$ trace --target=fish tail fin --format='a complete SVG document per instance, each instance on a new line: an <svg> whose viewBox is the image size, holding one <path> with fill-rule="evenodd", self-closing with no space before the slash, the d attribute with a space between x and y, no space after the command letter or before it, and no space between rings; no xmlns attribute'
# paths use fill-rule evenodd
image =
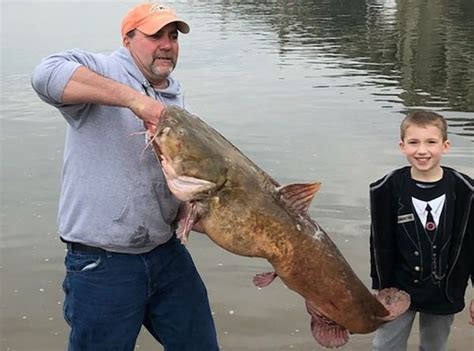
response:
<svg viewBox="0 0 474 351"><path fill-rule="evenodd" d="M389 313L387 316L379 317L380 320L385 321L390 321L395 319L404 313L410 306L410 295L404 291L394 288L387 288L379 291L376 295L376 297L382 304Z"/></svg>

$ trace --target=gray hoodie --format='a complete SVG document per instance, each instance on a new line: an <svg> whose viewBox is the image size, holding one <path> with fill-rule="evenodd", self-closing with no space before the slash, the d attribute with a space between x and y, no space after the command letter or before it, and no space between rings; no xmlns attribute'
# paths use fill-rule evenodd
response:
<svg viewBox="0 0 474 351"><path fill-rule="evenodd" d="M94 54L75 49L46 57L35 69L32 76L32 86L42 100L58 108L68 123L65 145L58 219L60 235L63 239L103 248L111 251L127 253L144 253L169 240L173 233L179 202L169 191L160 166L151 148L144 150L146 145L145 136L132 134L144 131L143 123L127 108L90 104L66 105L61 103L61 97L66 85L77 67L84 66L99 74L130 86L137 90L155 97L165 103L184 107L183 93L179 83L170 76L168 89L155 91L134 63L127 48L122 47L110 55Z"/></svg>

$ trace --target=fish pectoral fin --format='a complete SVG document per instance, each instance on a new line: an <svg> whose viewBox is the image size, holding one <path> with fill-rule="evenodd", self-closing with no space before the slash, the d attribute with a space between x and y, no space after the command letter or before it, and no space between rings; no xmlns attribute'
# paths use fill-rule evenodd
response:
<svg viewBox="0 0 474 351"><path fill-rule="evenodd" d="M194 203L183 203L180 208L178 215L176 233L177 238L180 240L183 245L186 244L189 234L193 227L199 220L199 216L196 204Z"/></svg>
<svg viewBox="0 0 474 351"><path fill-rule="evenodd" d="M306 214L311 203L316 193L320 190L321 184L319 181L314 183L298 183L286 185L279 189L279 193L281 194L283 198L287 200L290 206L299 213Z"/></svg>

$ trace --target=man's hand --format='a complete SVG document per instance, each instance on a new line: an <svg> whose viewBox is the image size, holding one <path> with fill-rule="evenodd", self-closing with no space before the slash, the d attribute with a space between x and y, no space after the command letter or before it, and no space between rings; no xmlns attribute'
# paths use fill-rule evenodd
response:
<svg viewBox="0 0 474 351"><path fill-rule="evenodd" d="M154 134L161 115L165 107L162 103L147 96L139 94L134 98L129 106L130 110L138 117L144 121L144 125L147 130L153 135Z"/></svg>
<svg viewBox="0 0 474 351"><path fill-rule="evenodd" d="M470 303L470 319L469 324L474 325L474 299L472 299Z"/></svg>

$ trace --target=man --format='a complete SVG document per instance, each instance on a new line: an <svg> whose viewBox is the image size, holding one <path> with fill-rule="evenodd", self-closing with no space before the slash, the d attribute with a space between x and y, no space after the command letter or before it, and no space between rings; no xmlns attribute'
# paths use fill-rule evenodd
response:
<svg viewBox="0 0 474 351"><path fill-rule="evenodd" d="M178 32L189 33L189 25L177 17L173 10L159 4L147 3L136 6L129 11L123 20L121 30L123 46L110 55L95 54L75 49L46 57L35 70L32 77L32 86L43 101L58 108L68 123L65 147L58 220L60 236L68 248L65 263L67 272L63 285L65 294L64 315L70 327L69 350L133 350L142 324L169 351L209 351L218 350L216 334L205 287L186 248L177 241L174 231L179 202L169 191L158 161L150 148L144 151L146 144L144 135L132 135L146 128L152 132L166 103L184 107L183 93L180 84L170 76L176 65L179 51Z"/></svg>

